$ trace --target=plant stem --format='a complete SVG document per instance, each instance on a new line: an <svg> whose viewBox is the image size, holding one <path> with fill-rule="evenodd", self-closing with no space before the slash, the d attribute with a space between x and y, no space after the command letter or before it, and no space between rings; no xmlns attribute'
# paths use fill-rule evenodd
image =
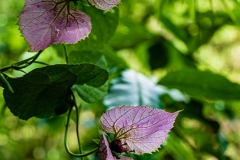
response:
<svg viewBox="0 0 240 160"><path fill-rule="evenodd" d="M74 94L72 90L71 91L72 103L73 103L69 110L69 111L66 124L64 139L64 142L65 148L68 153L69 154L75 157L79 157L83 160L83 157L85 157L97 151L98 149L98 147L86 153L83 153L83 152L80 139L79 128L79 122L80 116L79 116L81 109L81 104L80 107L80 112L77 106L76 100ZM68 132L69 122L71 117L72 109L75 108L76 110L76 130L78 145L80 154L76 154L71 152L68 146L68 142L67 144L68 138Z"/></svg>
<svg viewBox="0 0 240 160"><path fill-rule="evenodd" d="M43 51L44 50L40 50L37 54L32 57L29 58L19 62L13 64L9 66L7 66L0 68L0 72L3 72L10 69L20 70L27 67L32 64L32 63L36 61L36 60L40 55Z"/></svg>
<svg viewBox="0 0 240 160"><path fill-rule="evenodd" d="M64 52L65 54L66 64L68 64L68 57L67 50L65 44L63 44Z"/></svg>
<svg viewBox="0 0 240 160"><path fill-rule="evenodd" d="M86 153L80 154L76 154L71 152L68 146L68 142L67 144L68 138L67 139L68 135L68 131L69 123L71 115L71 114L73 107L72 105L69 110L69 111L66 124L64 139L64 145L66 150L69 155L76 157L85 157L97 151L98 149L98 147Z"/></svg>
<svg viewBox="0 0 240 160"><path fill-rule="evenodd" d="M72 96L75 109L76 109L76 132L78 144L79 149L79 153L82 154L83 153L81 143L79 131L79 124L80 116L81 108L81 104L80 107L80 112L78 109L75 96L74 95L73 91L71 91ZM83 158L80 159L83 160Z"/></svg>

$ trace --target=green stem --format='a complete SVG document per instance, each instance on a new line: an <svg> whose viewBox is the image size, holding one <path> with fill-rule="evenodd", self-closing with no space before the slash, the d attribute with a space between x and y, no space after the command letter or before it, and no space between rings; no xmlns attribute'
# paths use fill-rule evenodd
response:
<svg viewBox="0 0 240 160"><path fill-rule="evenodd" d="M67 50L65 44L63 44L64 51L66 62L67 65L68 63L68 57Z"/></svg>
<svg viewBox="0 0 240 160"><path fill-rule="evenodd" d="M32 63L36 61L36 60L40 55L43 51L44 50L40 50L37 54L32 57L29 58L19 62L13 64L9 66L7 66L0 68L0 72L3 72L10 69L20 70L27 67L32 64Z"/></svg>
<svg viewBox="0 0 240 160"><path fill-rule="evenodd" d="M73 100L74 106L76 110L76 132L78 144L79 149L79 153L82 154L83 152L81 144L80 136L79 131L79 122L80 116L79 115L81 111L81 104L80 107L80 112L78 109L75 96L74 95L73 91L71 91L71 93ZM81 160L83 160L82 157Z"/></svg>
<svg viewBox="0 0 240 160"><path fill-rule="evenodd" d="M48 64L44 62L38 61L33 62L39 64L40 64L48 66L50 64Z"/></svg>
<svg viewBox="0 0 240 160"><path fill-rule="evenodd" d="M79 119L78 110L76 106L77 105L74 105L70 107L67 119L65 131L64 140L64 145L66 150L69 155L76 157L85 157L97 151L98 149L98 147L86 153L82 153L81 145L80 140L78 129L78 121ZM76 154L71 152L68 146L68 131L69 123L71 115L71 113L74 106L76 108L77 116L77 123L76 121L77 128L76 126L77 131L77 135L79 147L80 154Z"/></svg>
<svg viewBox="0 0 240 160"><path fill-rule="evenodd" d="M2 73L0 73L0 87L2 83L2 87L4 87L5 89L5 87L13 93L14 93L14 91L10 84Z"/></svg>

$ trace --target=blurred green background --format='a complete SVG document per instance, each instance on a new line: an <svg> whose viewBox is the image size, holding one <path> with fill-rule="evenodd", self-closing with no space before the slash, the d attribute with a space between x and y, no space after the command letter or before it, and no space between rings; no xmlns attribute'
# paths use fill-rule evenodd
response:
<svg viewBox="0 0 240 160"><path fill-rule="evenodd" d="M89 150L95 146L92 140L98 138L99 119L103 112L112 107L124 105L146 105L164 109L172 112L183 109L176 121L175 126L164 145L156 152L142 156L132 156L137 160L236 160L240 159L240 65L240 0L123 0L119 7L119 24L114 35L105 46L103 53L110 75L108 95L102 100L89 104L78 98L78 102L82 104L80 124L80 133L84 150ZM27 121L20 120L4 107L4 100L2 94L2 88L0 88L0 104L1 108L0 125L0 160L70 160L77 159L68 155L64 148L63 141L66 118L67 114L49 119L32 118ZM0 68L31 56L32 53L27 52L28 47L17 26L18 17L24 4L24 0L0 0ZM59 51L59 45L53 45L44 51L39 59L49 64L64 63L64 58ZM69 145L72 151L78 152L76 140L74 119L73 115L69 133ZM22 76L21 72L14 71L9 73L15 76ZM84 159L98 159L94 154ZM34 65L27 68L30 70L41 65Z"/></svg>

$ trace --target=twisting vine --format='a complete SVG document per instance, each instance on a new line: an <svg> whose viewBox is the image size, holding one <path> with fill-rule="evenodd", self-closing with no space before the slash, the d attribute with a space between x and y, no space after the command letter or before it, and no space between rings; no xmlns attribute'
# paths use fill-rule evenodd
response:
<svg viewBox="0 0 240 160"><path fill-rule="evenodd" d="M81 108L81 104L78 108L75 96L72 89L70 89L71 99L70 104L71 104L67 118L65 129L64 138L64 145L66 150L68 154L72 156L81 158L81 160L83 160L82 156L83 157L85 157L97 151L98 149L98 147L86 153L83 153L83 150L81 144L79 129L79 122L80 116L79 116ZM0 84L2 84L8 88L11 92L14 92L11 86L5 77L3 73L4 72L10 69L21 71L21 69L23 69L29 66L34 63L42 64L44 65L48 65L47 63L39 61L37 61L37 58L40 56L43 51L44 50L40 50L37 54L31 57L26 59L4 67L0 68ZM76 131L78 146L79 150L79 154L78 154L71 152L68 146L68 131L71 115L73 108L75 108L76 114ZM65 55L66 64L68 64L68 58L66 46L63 43L63 47ZM3 107L2 106L1 114L4 114L4 110L7 108L7 104L5 103Z"/></svg>
<svg viewBox="0 0 240 160"><path fill-rule="evenodd" d="M75 97L73 91L71 91L71 95L73 104L70 108L68 114L66 125L64 137L64 145L66 150L69 155L76 157L81 157L79 158L85 157L97 151L98 149L98 147L97 147L94 149L86 153L83 153L81 145L79 130L79 111L78 107L76 103ZM78 145L80 154L76 154L70 151L69 147L68 146L68 132L69 124L71 116L71 114L74 107L76 111L76 130ZM81 105L80 106L81 108Z"/></svg>

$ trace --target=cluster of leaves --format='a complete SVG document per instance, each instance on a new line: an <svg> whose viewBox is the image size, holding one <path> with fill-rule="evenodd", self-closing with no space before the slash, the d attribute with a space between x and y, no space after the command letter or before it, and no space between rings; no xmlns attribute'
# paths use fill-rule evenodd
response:
<svg viewBox="0 0 240 160"><path fill-rule="evenodd" d="M41 0L45 3L28 3L23 9L32 13L32 20L37 17L37 20L29 24L27 19L20 24L22 32L32 51L37 51L45 48L51 44L56 44L45 50L41 56L52 54L54 59L58 57L65 59L63 49L59 42L74 43L81 39L76 45L66 45L68 64L54 65L36 69L19 78L10 78L9 73L1 74L1 80L0 85L4 88L4 96L12 113L21 118L27 119L33 116L42 117L52 117L66 112L73 103L70 91L72 90L78 94L85 109L91 110L98 119L104 110L103 103L107 110L119 105L143 106L148 105L159 109L163 108L172 111L184 109L176 120L175 127L167 140L167 145L163 146L158 152L143 156L131 155L136 160L171 159L177 160L182 159L188 160L215 158L222 160L231 159L239 156L239 152L234 153L237 149L239 139L238 134L230 133L236 131L230 124L231 120L240 121L237 117L239 115L238 102L233 103L236 107L232 106L232 102L239 100L240 84L229 81L228 76L224 76L224 68L214 69L204 64L209 61L210 66L217 66L213 57L208 56L201 58L202 51L211 56L214 50L225 52L228 47L234 44L239 45L237 38L232 41L224 37L222 42L219 35L225 27L236 27L240 8L238 0L217 2L208 0L192 1L141 0L123 1L118 8L114 8L109 11L101 11L92 6L81 5L87 1L60 1ZM103 134L100 145L103 149L103 156L111 156L115 158L120 154L109 151L113 142L121 152L137 150L123 143L130 140L117 138L121 143ZM98 136L96 130L90 130L84 136L84 148L89 148L92 136ZM65 27L69 21L80 35L71 32ZM7 68L21 70L24 64L14 64ZM101 9L100 0L90 1L91 4ZM161 75L157 83L145 75L157 76ZM27 7L33 5L39 12L35 13ZM56 15L55 9L60 10L59 19L52 18ZM30 106L26 114L20 109ZM107 129L103 132L117 134L117 132L112 132ZM107 78L111 81L108 91ZM118 4L120 1L113 1L109 4ZM43 28L39 28L39 23L45 24ZM30 31L41 34L26 34ZM98 73L103 74L105 78L101 79ZM35 106L45 106L37 110ZM211 46L211 52L205 48ZM31 44L31 41L35 41L37 45ZM25 13L23 11L22 15L23 21ZM13 95L17 99L12 101ZM84 102L95 103L90 105ZM106 8L106 3L101 5ZM78 27L79 23L84 28ZM82 82L82 77L87 77ZM34 104L36 99L40 100ZM45 18L48 14L50 18ZM96 122L91 122L96 126ZM35 91L40 88L39 92Z"/></svg>
<svg viewBox="0 0 240 160"><path fill-rule="evenodd" d="M32 117L43 118L51 118L63 114L69 110L65 134L65 148L70 155L80 157L84 157L96 151L96 148L88 153L82 154L78 128L79 114L75 96L73 90L76 90L79 96L87 102L93 102L102 98L103 94L98 97L91 97L97 94L103 88L99 88L108 80L108 72L103 68L95 64L74 62L79 53L75 50L71 51L69 58L65 45L64 47L65 56L67 64L56 64L34 69L22 77L12 78L5 74L1 73L0 86L4 87L3 94L6 105L14 115L21 119L26 120ZM19 27L30 48L30 51L38 51L37 55L9 66L1 68L2 72L11 69L20 70L25 68L35 62L44 49L53 44L65 43L74 44L88 36L91 30L91 25L90 18L84 13L70 7L71 0L39 0L35 1L27 0L19 17ZM151 109L147 107L136 107L131 106L127 107L116 108L111 110L102 116L101 121L103 131L107 133L115 135L110 147L104 133L98 147L100 160L114 160L113 153L132 152L136 154L150 153L158 149L167 137L168 133L172 127L178 112L171 114L159 109ZM75 154L70 151L67 145L67 139L69 122L73 106L76 110L76 116L77 126L76 130L79 146L80 154ZM103 10L110 9L118 4L121 0L98 1L90 0L89 2L98 8ZM100 60L90 56L89 61ZM76 8L78 1L73 1ZM69 64L68 57L73 64ZM142 145L143 142L148 143L148 145ZM99 47L104 47L104 41L103 44ZM120 158L124 160L129 158ZM131 118L135 115L135 118Z"/></svg>

